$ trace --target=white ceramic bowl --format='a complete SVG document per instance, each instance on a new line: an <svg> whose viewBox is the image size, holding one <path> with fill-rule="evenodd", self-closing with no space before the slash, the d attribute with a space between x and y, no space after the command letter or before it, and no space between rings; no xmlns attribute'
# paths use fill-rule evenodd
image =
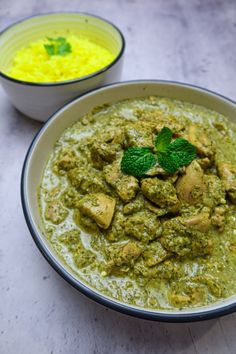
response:
<svg viewBox="0 0 236 354"><path fill-rule="evenodd" d="M24 114L37 120L44 121L60 107L73 98L83 93L107 83L119 81L121 76L122 62L125 45L124 37L118 28L111 23L101 18L89 14L77 13L52 13L48 14L32 17L16 23L4 30L0 35L0 81L9 98L15 107ZM108 49L114 54L115 58L111 64L92 74L81 78L67 81L52 83L31 83L11 78L6 73L12 62L15 52L28 43L46 36L56 37L64 34L68 29L76 33L84 35L92 40Z"/></svg>
<svg viewBox="0 0 236 354"><path fill-rule="evenodd" d="M22 203L25 216L29 229L38 247L49 262L60 275L76 288L91 298L103 304L121 312L148 319L154 320L174 322L194 321L212 318L235 311L236 309L236 295L211 305L197 308L172 311L154 311L149 309L145 309L118 301L102 294L78 278L68 266L60 259L55 251L45 237L38 206L37 197L37 191L45 165L54 145L65 129L83 116L97 106L113 103L123 99L153 95L161 96L178 99L201 105L214 110L223 114L236 123L236 103L222 96L198 87L173 82L155 81L134 81L115 84L106 86L88 93L66 105L53 115L46 123L35 137L28 151L23 168L21 189Z"/></svg>

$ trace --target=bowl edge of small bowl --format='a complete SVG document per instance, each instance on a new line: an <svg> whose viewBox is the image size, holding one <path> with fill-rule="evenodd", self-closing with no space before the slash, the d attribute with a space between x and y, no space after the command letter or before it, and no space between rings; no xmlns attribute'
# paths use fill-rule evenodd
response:
<svg viewBox="0 0 236 354"><path fill-rule="evenodd" d="M15 26L24 22L31 19L47 16L61 14L76 14L85 15L96 18L109 24L116 30L119 35L121 39L121 50L112 62L99 70L95 71L95 72L77 79L68 80L56 82L40 83L34 82L30 82L14 78L9 76L1 71L0 72L0 77L15 83L26 86L49 87L61 86L66 85L72 84L88 80L108 71L111 68L123 57L126 47L126 43L124 35L120 29L116 25L110 21L100 16L92 14L87 12L66 11L58 11L56 12L51 12L34 15L25 17L11 24L5 28L0 32L0 37L6 32Z"/></svg>

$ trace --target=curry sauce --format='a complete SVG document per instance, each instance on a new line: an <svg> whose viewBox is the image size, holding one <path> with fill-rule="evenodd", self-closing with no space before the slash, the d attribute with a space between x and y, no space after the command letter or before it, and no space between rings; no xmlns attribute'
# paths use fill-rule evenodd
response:
<svg viewBox="0 0 236 354"><path fill-rule="evenodd" d="M236 126L225 117L216 112L185 102L159 97L146 97L122 101L110 106L99 107L79 120L65 131L56 144L45 167L39 191L39 203L45 234L58 254L80 279L104 294L126 303L153 309L177 309L203 306L236 294ZM175 138L180 137L187 139L196 147L198 157L187 166L183 167L173 174L169 174L157 164L148 171L141 179L122 173L120 165L124 150L133 146L154 147L154 137L164 126L171 129Z"/></svg>

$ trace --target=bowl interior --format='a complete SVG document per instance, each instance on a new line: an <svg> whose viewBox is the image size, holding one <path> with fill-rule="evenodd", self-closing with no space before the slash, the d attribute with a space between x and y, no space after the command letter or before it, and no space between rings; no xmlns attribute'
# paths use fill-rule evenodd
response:
<svg viewBox="0 0 236 354"><path fill-rule="evenodd" d="M100 18L88 14L76 13L55 13L30 18L17 23L8 28L0 34L0 71L6 74L12 64L15 53L21 48L28 45L31 42L42 38L46 36L53 37L64 36L69 32L86 36L88 38L107 49L116 57L120 54L123 46L123 39L121 34L115 26L108 22Z"/></svg>
<svg viewBox="0 0 236 354"><path fill-rule="evenodd" d="M45 164L52 149L57 140L65 129L93 108L108 103L112 103L123 99L153 95L161 96L178 99L189 102L203 105L208 108L213 109L223 114L236 123L236 104L223 97L199 88L184 85L175 83L161 82L149 82L141 81L139 82L121 83L108 86L87 94L75 100L67 105L55 114L44 126L34 141L29 151L26 159L22 182L22 191L23 203L25 210L25 215L32 234L38 245L52 265L71 283L86 293L96 293L103 302L110 307L112 303L116 308L120 305L122 309L127 308L132 312L138 311L137 316L143 317L147 317L151 315L155 319L158 314L172 316L170 320L173 320L173 316L178 316L177 321L189 315L193 320L195 316L203 316L210 311L213 313L223 307L226 308L236 302L236 296L218 302L218 303L200 308L190 309L179 311L154 311L149 309L139 310L134 306L122 304L103 295L92 289L87 285L76 278L71 269L60 259L46 239L43 234L43 228L40 217L39 210L37 203L37 191Z"/></svg>

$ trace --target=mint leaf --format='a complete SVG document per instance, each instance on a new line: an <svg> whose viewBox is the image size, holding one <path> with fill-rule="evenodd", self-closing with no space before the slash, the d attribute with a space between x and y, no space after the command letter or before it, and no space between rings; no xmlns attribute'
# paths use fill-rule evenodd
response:
<svg viewBox="0 0 236 354"><path fill-rule="evenodd" d="M121 163L121 169L123 173L137 177L142 177L149 169L155 165L156 161L156 156L154 155L149 147L129 147L124 153Z"/></svg>
<svg viewBox="0 0 236 354"><path fill-rule="evenodd" d="M157 157L158 162L161 167L167 172L171 174L175 173L178 169L178 166L176 165L175 160L173 160L171 156L166 153L159 153Z"/></svg>
<svg viewBox="0 0 236 354"><path fill-rule="evenodd" d="M66 41L67 43L66 38L62 37L58 37L57 39L56 37L56 41L59 43L66 43Z"/></svg>
<svg viewBox="0 0 236 354"><path fill-rule="evenodd" d="M163 169L169 173L175 173L178 169L191 163L196 157L196 148L186 140L182 138L178 138L172 142L167 148L166 152L164 153L159 153L158 156L158 162Z"/></svg>
<svg viewBox="0 0 236 354"><path fill-rule="evenodd" d="M187 165L191 163L196 157L196 150L195 146L194 146L185 139L181 138L178 138L175 140L169 145L167 150L178 167L182 167Z"/></svg>
<svg viewBox="0 0 236 354"><path fill-rule="evenodd" d="M157 136L155 140L155 145L157 153L156 155L153 154L151 148L147 147L132 147L125 151L121 163L121 171L129 175L132 175L136 177L141 177L158 162L161 167L167 172L171 174L175 173L178 169L191 163L197 156L195 147L185 139L179 138L171 142L173 133L168 127L164 127Z"/></svg>
<svg viewBox="0 0 236 354"><path fill-rule="evenodd" d="M55 54L55 49L54 45L44 45L45 50L46 50L48 55L51 56Z"/></svg>
<svg viewBox="0 0 236 354"><path fill-rule="evenodd" d="M67 42L66 38L62 37L55 38L47 37L48 41L52 44L44 45L45 50L46 50L48 55L50 56L55 55L65 55L69 53L71 53L71 46L69 42Z"/></svg>
<svg viewBox="0 0 236 354"><path fill-rule="evenodd" d="M155 143L156 150L159 152L165 152L167 148L171 141L173 134L171 130L169 128L165 127L161 129L160 133L156 136Z"/></svg>
<svg viewBox="0 0 236 354"><path fill-rule="evenodd" d="M58 54L61 55L65 55L71 52L71 45L68 43L63 43L59 45L58 48Z"/></svg>

